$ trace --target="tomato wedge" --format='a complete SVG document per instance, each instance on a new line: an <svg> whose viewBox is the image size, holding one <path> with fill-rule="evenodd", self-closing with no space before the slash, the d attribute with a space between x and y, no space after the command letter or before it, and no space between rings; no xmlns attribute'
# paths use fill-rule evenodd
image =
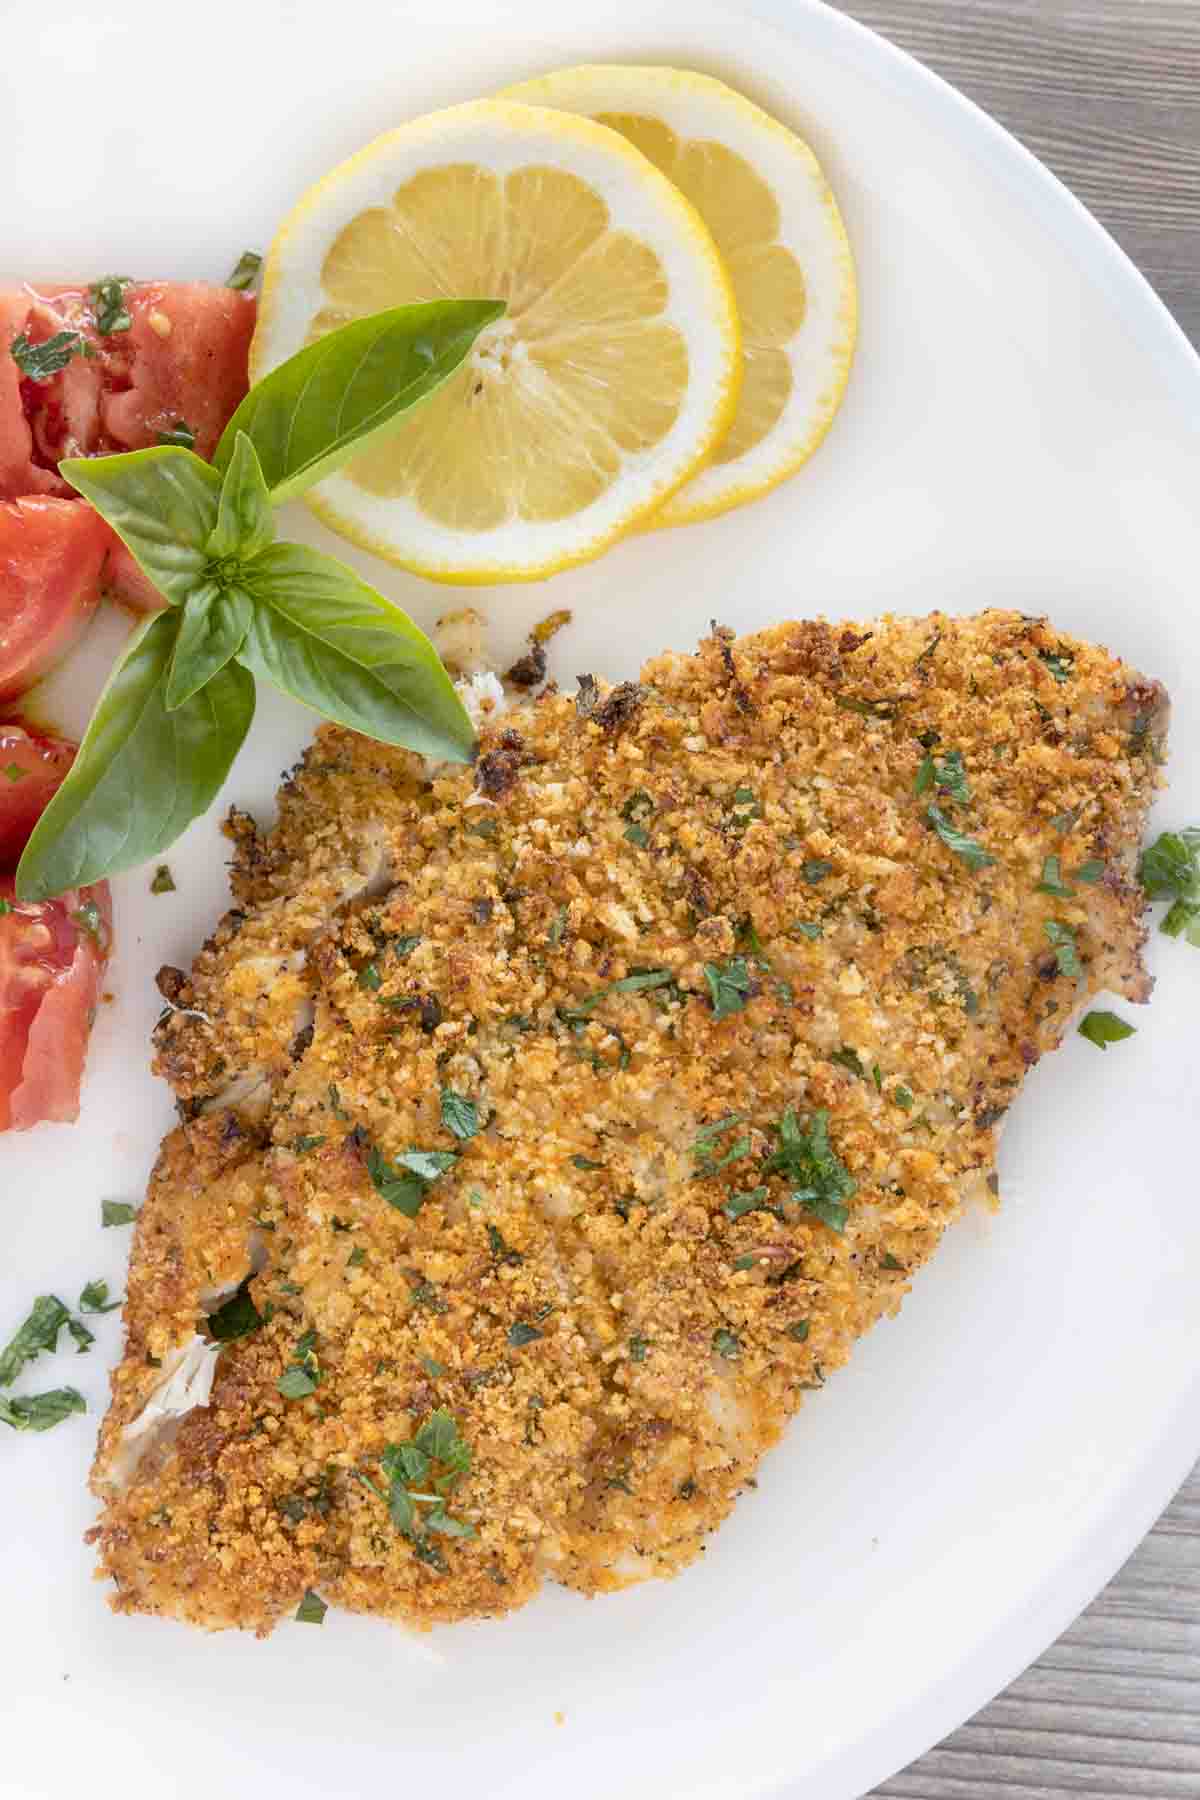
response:
<svg viewBox="0 0 1200 1800"><path fill-rule="evenodd" d="M40 816L71 767L77 746L60 738L34 732L20 722L0 723L0 873L14 870Z"/></svg>
<svg viewBox="0 0 1200 1800"><path fill-rule="evenodd" d="M78 502L48 496L0 502L0 702L19 696L66 654L96 609L101 593L101 574L110 543L109 529L94 511Z"/></svg>
<svg viewBox="0 0 1200 1800"><path fill-rule="evenodd" d="M16 900L12 877L0 877L0 1129L25 1130L42 1121L73 1122L77 1117L88 1040L99 1000L112 937L111 896L106 882L70 891L51 901L37 904Z"/></svg>

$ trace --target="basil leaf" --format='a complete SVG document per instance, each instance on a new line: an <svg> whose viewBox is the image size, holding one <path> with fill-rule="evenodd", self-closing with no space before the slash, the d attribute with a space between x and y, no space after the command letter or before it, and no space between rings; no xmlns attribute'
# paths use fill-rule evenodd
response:
<svg viewBox="0 0 1200 1800"><path fill-rule="evenodd" d="M216 522L221 481L215 471L191 452L171 445L115 455L62 461L58 473L97 509L126 545L144 573L172 605L180 605L205 573L209 559L207 544Z"/></svg>
<svg viewBox="0 0 1200 1800"><path fill-rule="evenodd" d="M243 584L257 604L239 658L246 667L320 713L367 736L443 760L468 761L476 742L471 722L429 640L408 617L337 561L298 544L278 543L267 548L243 573Z"/></svg>
<svg viewBox="0 0 1200 1800"><path fill-rule="evenodd" d="M232 558L252 560L276 539L272 502L258 457L251 440L239 430L221 487L216 525L208 541L207 550L213 559Z"/></svg>
<svg viewBox="0 0 1200 1800"><path fill-rule="evenodd" d="M308 345L256 383L227 424L215 452L214 465L223 471L230 462L238 432L246 432L257 450L273 500L292 499L338 468L399 419L410 407L436 389L461 364L481 330L504 313L504 302L487 300L442 300L397 307L354 321Z"/></svg>
<svg viewBox="0 0 1200 1800"><path fill-rule="evenodd" d="M200 693L171 713L164 708L164 684L179 622L179 613L165 610L141 627L104 689L71 770L41 816L16 872L19 897L38 901L136 865L168 848L191 820L205 811L218 793L255 713L253 678L233 664L219 672Z"/></svg>
<svg viewBox="0 0 1200 1800"><path fill-rule="evenodd" d="M28 1315L0 1355L0 1387L11 1385L29 1362L40 1354L55 1352L59 1334L70 1318L69 1311L57 1296L43 1295L36 1299Z"/></svg>
<svg viewBox="0 0 1200 1800"><path fill-rule="evenodd" d="M1088 1012L1078 1027L1079 1034L1097 1047L1106 1050L1109 1044L1122 1041L1135 1034L1137 1029L1110 1011L1099 1010Z"/></svg>
<svg viewBox="0 0 1200 1800"><path fill-rule="evenodd" d="M245 641L254 607L249 595L238 586L223 588L211 581L205 581L191 590L183 606L175 647L167 677L163 705L172 714L201 691L209 681L230 663Z"/></svg>
<svg viewBox="0 0 1200 1800"><path fill-rule="evenodd" d="M51 1429L73 1414L86 1412L86 1405L82 1396L73 1388L68 1387L13 1400L0 1397L0 1421L17 1430L42 1432Z"/></svg>

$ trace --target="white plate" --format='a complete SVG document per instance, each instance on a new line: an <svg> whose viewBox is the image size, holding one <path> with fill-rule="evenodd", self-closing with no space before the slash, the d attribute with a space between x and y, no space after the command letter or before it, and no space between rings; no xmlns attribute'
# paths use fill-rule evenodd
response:
<svg viewBox="0 0 1200 1800"><path fill-rule="evenodd" d="M1016 1108L1002 1158L1004 1211L958 1227L904 1308L809 1405L699 1566L675 1582L589 1603L556 1590L510 1621L443 1633L427 1648L380 1624L330 1615L321 1631L287 1626L266 1644L109 1615L79 1539L91 1516L83 1485L94 1420L0 1443L0 1542L4 1547L3 1789L12 1796L317 1796L419 1788L445 1795L851 1800L946 1732L1031 1660L1115 1570L1200 1450L1200 1219L1194 1170L1200 956L1156 937L1149 951L1161 988L1135 1039L1103 1056L1078 1038L1038 1072ZM644 653L694 641L713 615L744 629L787 615L1015 605L1102 640L1174 688L1176 784L1161 819L1182 824L1197 814L1200 365L1141 279L1085 212L1016 144L940 82L844 18L816 5L591 4L208 1L199 11L125 0L119 8L25 8L4 81L3 142L8 273L122 271L219 278L319 171L405 116L587 57L674 60L726 75L813 139L842 203L860 267L863 309L860 358L832 437L802 476L756 507L689 530L640 538L544 589L487 593L501 651L552 604L573 606L577 623L556 645L558 673L632 674ZM119 946L79 1125L0 1141L0 1323L14 1322L33 1293L120 1273L128 1233L98 1231L101 1196L137 1197L171 1106L145 1069L156 966L187 959L224 904L224 846L207 821L172 856L180 893L150 900L143 875L118 883ZM298 711L267 700L225 796L262 808L307 731ZM364 558L360 566L426 622L453 598ZM81 1383L96 1409L120 1327L101 1320L99 1352L46 1373ZM82 716L88 678L74 671L62 710Z"/></svg>

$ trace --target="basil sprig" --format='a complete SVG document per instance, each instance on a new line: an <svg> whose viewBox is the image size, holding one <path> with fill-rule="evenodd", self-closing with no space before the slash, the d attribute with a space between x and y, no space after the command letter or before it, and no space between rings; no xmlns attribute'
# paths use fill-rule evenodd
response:
<svg viewBox="0 0 1200 1800"><path fill-rule="evenodd" d="M353 322L303 349L253 387L223 433L212 466L177 444L60 464L60 473L109 522L168 605L137 631L102 693L72 769L39 821L16 872L18 897L34 902L135 866L165 851L214 800L253 721L256 677L266 678L320 714L364 735L443 760L468 761L475 746L471 722L430 642L409 617L340 562L305 546L276 541L273 508L329 474L395 423L460 365L481 330L504 311L500 302L463 300L403 306Z"/></svg>

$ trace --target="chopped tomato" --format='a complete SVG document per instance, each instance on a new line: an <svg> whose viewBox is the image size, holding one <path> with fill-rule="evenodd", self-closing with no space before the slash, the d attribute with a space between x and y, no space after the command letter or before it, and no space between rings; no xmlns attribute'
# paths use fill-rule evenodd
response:
<svg viewBox="0 0 1200 1800"><path fill-rule="evenodd" d="M0 502L0 702L23 693L68 651L95 610L101 592L101 573L110 543L109 529L96 513L79 502L44 496Z"/></svg>
<svg viewBox="0 0 1200 1800"><path fill-rule="evenodd" d="M72 890L49 902L31 903L16 900L12 877L0 877L0 1129L25 1130L42 1121L71 1122L77 1118L86 1051L111 944L112 924L111 898L107 882Z"/></svg>
<svg viewBox="0 0 1200 1800"><path fill-rule="evenodd" d="M249 345L257 315L254 296L205 283L142 282L125 286L120 303L130 322L124 330L99 331L92 297L87 287L58 287L41 294L29 286L0 294L0 495L14 498L43 491L65 497L72 491L56 474L59 459L150 447L185 427L197 454L209 460L227 421L247 391ZM35 346L63 332L79 334L82 350L44 380L25 376L9 351L19 335Z"/></svg>
<svg viewBox="0 0 1200 1800"><path fill-rule="evenodd" d="M176 443L191 437L197 454L210 460L226 423L247 391L249 346L257 314L255 296L204 283L143 282L126 285L120 302L130 321L126 330L99 332L93 299L87 287L49 284L43 292L28 286L0 292L0 500L46 494L86 509L57 471L60 459L152 447L169 434ZM108 553L102 584L115 598L141 612L155 611L165 603L116 535L106 529ZM20 335L35 346L63 332L76 333L86 349L44 380L24 376L10 350ZM0 615L0 694L3 698L3 619Z"/></svg>
<svg viewBox="0 0 1200 1800"><path fill-rule="evenodd" d="M17 722L0 723L0 873L14 870L41 814L71 767L77 746L59 738L34 732Z"/></svg>
<svg viewBox="0 0 1200 1800"><path fill-rule="evenodd" d="M139 613L151 613L160 610L168 604L161 592L143 571L131 553L115 532L110 532L110 546L102 577L104 588L111 598Z"/></svg>

